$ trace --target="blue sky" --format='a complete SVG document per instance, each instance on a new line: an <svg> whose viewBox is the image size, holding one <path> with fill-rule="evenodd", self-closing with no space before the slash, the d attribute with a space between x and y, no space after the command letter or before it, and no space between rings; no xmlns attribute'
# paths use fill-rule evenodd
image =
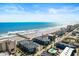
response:
<svg viewBox="0 0 79 59"><path fill-rule="evenodd" d="M79 23L79 4L77 3L45 3L44 4L42 3L37 4L39 3L20 3L22 4L18 3L20 4L16 3L12 4L14 3L6 4L8 3L4 4L6 3L0 3L0 22L51 22L66 23L77 23L75 22Z"/></svg>

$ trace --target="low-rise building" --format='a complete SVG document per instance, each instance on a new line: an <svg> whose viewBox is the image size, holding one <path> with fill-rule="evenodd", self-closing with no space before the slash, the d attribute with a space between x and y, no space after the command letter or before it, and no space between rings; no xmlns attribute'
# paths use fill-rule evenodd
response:
<svg viewBox="0 0 79 59"><path fill-rule="evenodd" d="M74 50L73 48L66 47L60 55L61 56L71 56Z"/></svg>
<svg viewBox="0 0 79 59"><path fill-rule="evenodd" d="M40 37L37 37L32 39L33 41L34 42L35 42L42 45L47 45L51 43L51 40L47 38L49 37L38 36Z"/></svg>
<svg viewBox="0 0 79 59"><path fill-rule="evenodd" d="M31 53L35 53L39 48L40 50L40 45L30 40L21 40L23 41L18 41L17 45L21 50L30 54Z"/></svg>

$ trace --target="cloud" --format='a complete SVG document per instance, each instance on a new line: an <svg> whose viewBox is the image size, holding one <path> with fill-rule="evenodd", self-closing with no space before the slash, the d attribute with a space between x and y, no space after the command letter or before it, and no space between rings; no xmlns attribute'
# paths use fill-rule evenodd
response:
<svg viewBox="0 0 79 59"><path fill-rule="evenodd" d="M17 14L21 13L25 13L24 8L18 5L5 5L0 8L0 12L2 12L2 14L14 14L15 12L15 14L19 13Z"/></svg>
<svg viewBox="0 0 79 59"><path fill-rule="evenodd" d="M29 8L30 7L25 7L25 8L23 6L17 5L7 5L0 8L0 9L2 12L2 14L0 14L0 22L56 22L65 24L66 23L72 23L79 22L79 14L75 12L77 11L78 12L79 11L79 7L73 7L75 8L70 7L66 6L68 7L55 8L51 7L53 8L47 7L49 8L41 8L43 7L37 8L40 6L38 5L33 5L33 7L32 8L34 9ZM29 10L31 11L28 11L24 9L26 8Z"/></svg>
<svg viewBox="0 0 79 59"><path fill-rule="evenodd" d="M0 21L3 22L55 22L63 24L70 23L72 23L79 22L78 18L79 19L78 15L79 16L78 14L71 14L73 15L69 14L54 14L56 15L48 14L21 14L15 15L17 14L14 14L10 15L0 15ZM75 21L74 22L74 20L75 20Z"/></svg>
<svg viewBox="0 0 79 59"><path fill-rule="evenodd" d="M52 14L61 13L59 14L63 13L61 14L65 13L67 14L71 13L75 13L77 11L78 13L79 9L79 5L78 7L71 8L67 7L57 8L49 8L48 10L49 14Z"/></svg>
<svg viewBox="0 0 79 59"><path fill-rule="evenodd" d="M53 8L49 8L48 12L51 14L53 13L54 14L58 13L57 12L57 10Z"/></svg>

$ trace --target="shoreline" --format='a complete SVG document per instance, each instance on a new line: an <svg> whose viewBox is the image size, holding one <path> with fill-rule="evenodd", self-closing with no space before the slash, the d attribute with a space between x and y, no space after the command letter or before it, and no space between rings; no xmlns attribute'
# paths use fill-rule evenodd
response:
<svg viewBox="0 0 79 59"><path fill-rule="evenodd" d="M3 36L8 35L8 33L18 33L22 32L35 31L43 31L50 30L51 28L51 30L59 28L67 27L67 25L75 25L73 24L62 24L64 25L61 25L57 26L59 25L56 26L43 28L34 29L22 30L10 31L4 33L0 33L0 37Z"/></svg>
<svg viewBox="0 0 79 59"><path fill-rule="evenodd" d="M64 24L66 25L62 25L50 27L37 29L31 29L27 30L15 31L8 31L7 33L1 34L0 33L0 38L8 37L12 36L16 36L16 33L23 35L25 34L26 35L32 34L43 35L53 33L61 29L61 28L65 28L69 25L76 25L74 24Z"/></svg>
<svg viewBox="0 0 79 59"><path fill-rule="evenodd" d="M66 27L68 25L63 25L61 26L57 26L44 28L36 29L25 30L19 31L11 31L10 33L10 31L6 33L2 34L0 34L0 37L7 37L5 36L15 35L17 33L24 33L29 35L31 33L37 33L46 34L54 32L58 30L63 27ZM10 34L11 35L9 35L9 34Z"/></svg>

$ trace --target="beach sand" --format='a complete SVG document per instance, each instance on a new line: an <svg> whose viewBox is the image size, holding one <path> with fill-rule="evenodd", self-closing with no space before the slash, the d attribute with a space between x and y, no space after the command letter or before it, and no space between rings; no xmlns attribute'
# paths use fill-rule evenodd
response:
<svg viewBox="0 0 79 59"><path fill-rule="evenodd" d="M61 26L51 27L50 27L42 29L38 29L30 30L19 31L9 32L6 34L2 34L2 36L0 38L5 38L3 37L8 38L8 36L14 35L17 36L17 34L22 35L22 36L31 40L32 38L44 35L51 33L53 33L59 30L61 29L59 28L66 27L66 25Z"/></svg>
<svg viewBox="0 0 79 59"><path fill-rule="evenodd" d="M33 30L26 31L22 33L20 32L21 33L17 33L17 34L22 36L26 38L29 38L31 41L32 38L44 35L51 33L53 33L59 30L61 29L59 28L65 27L67 26L59 26L55 27L52 27L43 29L39 29L35 30L37 29Z"/></svg>

